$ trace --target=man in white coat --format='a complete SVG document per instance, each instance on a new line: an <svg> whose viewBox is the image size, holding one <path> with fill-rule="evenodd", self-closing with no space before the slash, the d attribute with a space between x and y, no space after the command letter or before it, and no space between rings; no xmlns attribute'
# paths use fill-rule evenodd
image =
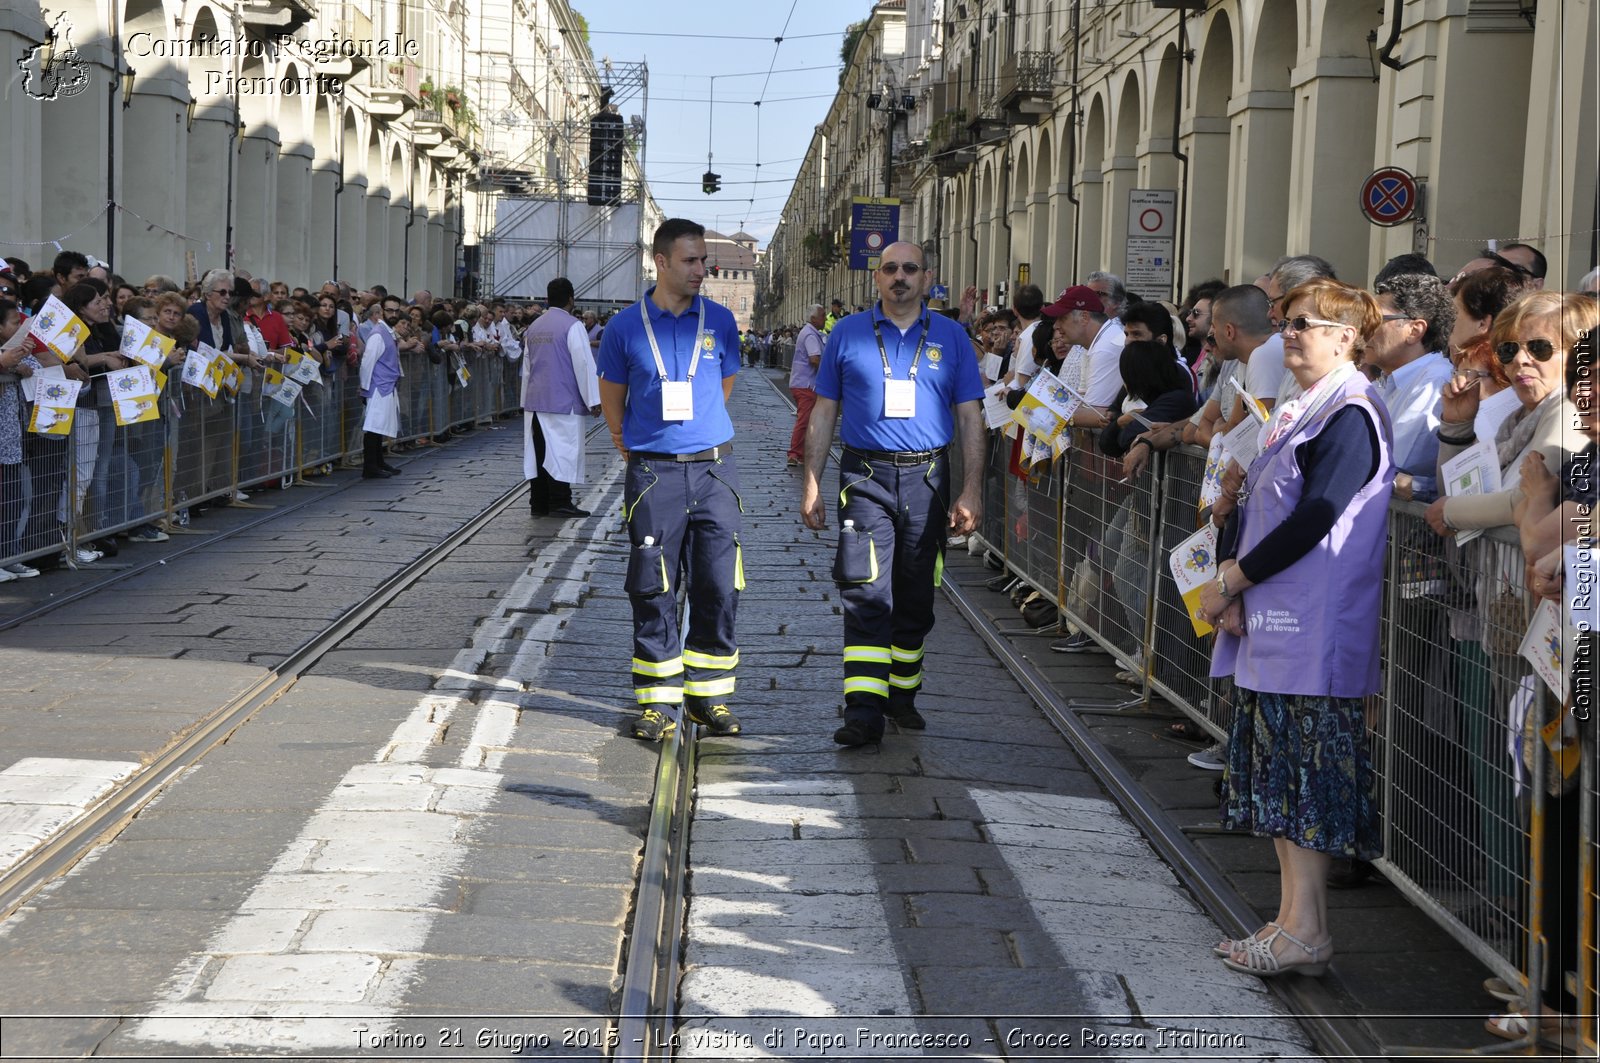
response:
<svg viewBox="0 0 1600 1063"><path fill-rule="evenodd" d="M393 439L400 434L400 413L397 389L402 373L392 322L385 320L383 305L375 301L364 312L369 326L363 346L359 372L360 389L366 405L363 427L363 478L387 478L401 471L384 460L384 438ZM391 312L398 321L398 306Z"/></svg>
<svg viewBox="0 0 1600 1063"><path fill-rule="evenodd" d="M572 486L585 483L584 456L586 419L599 413L600 399L598 381L586 327L572 312L575 290L568 279L559 276L547 284L547 311L525 331L523 342L523 403L525 426L524 474L530 485L530 510L533 516L587 517L590 513L573 504Z"/></svg>

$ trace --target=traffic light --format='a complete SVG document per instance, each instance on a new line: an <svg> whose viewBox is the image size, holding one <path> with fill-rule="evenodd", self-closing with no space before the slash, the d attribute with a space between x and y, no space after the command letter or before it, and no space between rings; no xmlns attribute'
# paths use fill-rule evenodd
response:
<svg viewBox="0 0 1600 1063"><path fill-rule="evenodd" d="M709 274L714 277L719 276L719 266L714 264L709 267Z"/></svg>
<svg viewBox="0 0 1600 1063"><path fill-rule="evenodd" d="M702 181L702 189L705 194L710 195L720 191L720 175L708 170L703 174Z"/></svg>

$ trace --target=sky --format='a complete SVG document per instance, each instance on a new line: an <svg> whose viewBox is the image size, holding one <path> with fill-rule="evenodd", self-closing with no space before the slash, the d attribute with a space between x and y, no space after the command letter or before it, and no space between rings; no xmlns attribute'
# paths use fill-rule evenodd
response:
<svg viewBox="0 0 1600 1063"><path fill-rule="evenodd" d="M872 0L703 0L699 3L643 4L636 0L571 0L590 26L590 44L596 59L648 63L649 79L645 165L651 191L667 216L685 216L729 236L742 227L763 246L774 230L815 126L824 118L838 88L840 46L846 25L870 15ZM701 175L707 170L708 145L713 157L710 169L721 176L721 192L708 197L701 190ZM623 103L624 117L642 112L640 100Z"/></svg>

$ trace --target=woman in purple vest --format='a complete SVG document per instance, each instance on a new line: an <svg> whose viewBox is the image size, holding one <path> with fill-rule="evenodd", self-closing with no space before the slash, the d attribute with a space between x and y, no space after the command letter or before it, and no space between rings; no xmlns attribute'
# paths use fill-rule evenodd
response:
<svg viewBox="0 0 1600 1063"><path fill-rule="evenodd" d="M1353 358L1382 321L1378 305L1367 292L1333 280L1319 278L1285 295L1284 364L1304 393L1276 407L1262 433L1260 455L1250 464L1237 509L1222 532L1218 577L1203 593L1199 613L1218 630L1211 675L1233 677L1238 692L1221 808L1223 825L1274 838L1282 894L1276 918L1248 938L1220 943L1215 950L1233 970L1268 978L1291 971L1321 975L1333 951L1326 913L1326 877L1333 856L1372 860L1380 852L1379 817L1362 700L1379 688L1379 627L1387 510L1392 488L1391 432L1386 409Z"/></svg>

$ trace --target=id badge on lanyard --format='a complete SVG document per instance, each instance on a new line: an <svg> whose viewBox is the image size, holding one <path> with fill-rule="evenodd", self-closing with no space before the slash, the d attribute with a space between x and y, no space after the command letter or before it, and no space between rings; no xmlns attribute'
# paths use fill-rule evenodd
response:
<svg viewBox="0 0 1600 1063"><path fill-rule="evenodd" d="M661 382L662 420L680 422L693 420L693 406L692 381L678 381L666 380Z"/></svg>
<svg viewBox="0 0 1600 1063"><path fill-rule="evenodd" d="M873 325L884 373L884 418L904 419L915 417L916 379L921 357L927 341L929 326L926 316L922 322L922 332L908 372L908 379L902 380L893 378L890 362L883 341L881 329L875 319Z"/></svg>
<svg viewBox="0 0 1600 1063"><path fill-rule="evenodd" d="M680 422L692 420L694 412L693 385L704 339L709 350L710 339L705 335L705 305L703 300L699 301L696 335L690 351L686 381L675 381L669 378L643 299L639 304L646 334L660 381L662 409L661 417L664 422Z"/></svg>
<svg viewBox="0 0 1600 1063"><path fill-rule="evenodd" d="M915 416L916 383L914 379L904 380L884 378L884 416L888 418L911 418Z"/></svg>

